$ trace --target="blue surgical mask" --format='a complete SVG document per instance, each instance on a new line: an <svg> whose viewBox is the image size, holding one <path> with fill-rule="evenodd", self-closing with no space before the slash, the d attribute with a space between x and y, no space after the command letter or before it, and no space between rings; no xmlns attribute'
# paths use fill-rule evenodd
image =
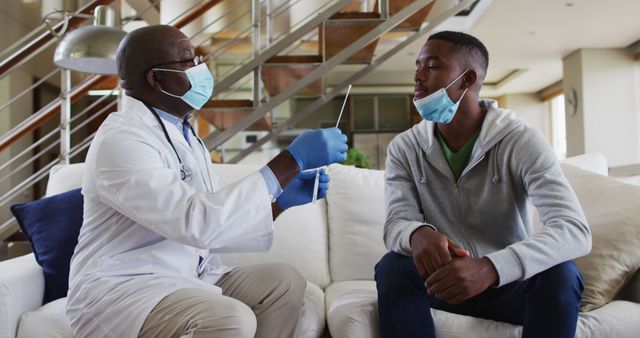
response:
<svg viewBox="0 0 640 338"><path fill-rule="evenodd" d="M417 100L414 98L414 104L418 112L423 119L438 123L442 123L446 124L451 122L458 108L459 105L467 90L466 88L458 102L454 103L448 95L446 91L449 87L463 76L468 71L466 70L447 86L423 98Z"/></svg>
<svg viewBox="0 0 640 338"><path fill-rule="evenodd" d="M191 86L189 90L181 96L177 95L161 90L164 93L170 96L182 99L186 103L194 109L200 109L204 106L211 96L214 88L214 79L206 64L203 63L190 68L184 71L172 69L153 68L153 70L185 73Z"/></svg>

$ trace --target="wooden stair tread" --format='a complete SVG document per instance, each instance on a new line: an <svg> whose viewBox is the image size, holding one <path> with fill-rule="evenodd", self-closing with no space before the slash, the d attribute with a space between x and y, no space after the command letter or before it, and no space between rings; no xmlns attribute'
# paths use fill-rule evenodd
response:
<svg viewBox="0 0 640 338"><path fill-rule="evenodd" d="M272 64L319 64L323 62L323 59L321 55L277 55L268 59L265 63L265 65Z"/></svg>
<svg viewBox="0 0 640 338"><path fill-rule="evenodd" d="M374 12L338 12L330 17L328 21L337 20L357 20L376 19L380 19L380 13Z"/></svg>
<svg viewBox="0 0 640 338"><path fill-rule="evenodd" d="M436 1L432 1L424 7L416 11L415 13L392 29L392 31L416 31L420 29L422 24L426 19L432 8L435 2ZM392 1L389 1L389 15L392 16L410 4L414 0L396 0ZM376 0L374 7L374 11L378 11L378 3Z"/></svg>
<svg viewBox="0 0 640 338"><path fill-rule="evenodd" d="M253 108L253 100L241 100L235 99L237 100L209 100L202 109L221 108Z"/></svg>
<svg viewBox="0 0 640 338"><path fill-rule="evenodd" d="M242 120L246 116L252 112L254 108L252 100L210 100L199 112L198 116L220 130L226 130ZM271 130L272 127L270 115L267 114L251 125L243 130L248 131L262 131Z"/></svg>

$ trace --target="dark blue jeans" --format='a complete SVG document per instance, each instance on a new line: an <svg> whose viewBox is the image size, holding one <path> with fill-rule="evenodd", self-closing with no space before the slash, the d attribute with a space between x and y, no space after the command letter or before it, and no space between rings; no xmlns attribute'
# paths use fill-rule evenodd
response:
<svg viewBox="0 0 640 338"><path fill-rule="evenodd" d="M538 274L525 281L510 283L499 288L490 288L460 304L452 305L427 294L424 282L417 271L412 258L391 252L385 255L375 267L375 277L378 293L378 308L381 336L385 338L405 337L410 338L435 337L435 329L430 310L432 308L459 314L505 322L523 326L523 338L533 338L574 337L583 287L582 275L572 261L562 263Z"/></svg>

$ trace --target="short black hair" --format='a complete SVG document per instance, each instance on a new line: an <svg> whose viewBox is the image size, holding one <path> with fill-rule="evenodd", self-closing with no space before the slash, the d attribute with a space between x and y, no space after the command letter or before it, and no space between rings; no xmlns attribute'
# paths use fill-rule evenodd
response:
<svg viewBox="0 0 640 338"><path fill-rule="evenodd" d="M443 40L455 44L465 51L473 62L476 62L483 72L483 76L485 75L488 68L489 60L489 54L487 49L481 41L475 37L465 33L453 31L442 31L429 36L427 41L436 40Z"/></svg>

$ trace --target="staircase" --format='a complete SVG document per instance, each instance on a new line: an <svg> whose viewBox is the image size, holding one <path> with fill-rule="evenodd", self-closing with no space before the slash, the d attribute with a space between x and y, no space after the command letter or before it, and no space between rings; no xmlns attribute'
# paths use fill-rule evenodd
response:
<svg viewBox="0 0 640 338"><path fill-rule="evenodd" d="M202 23L190 36L199 53L208 53L216 81L213 97L196 115L197 130L208 148L214 152L224 149L225 142L242 131L262 131L263 136L231 158L222 158L227 163L237 163L279 135L290 130L304 118L343 92L349 84L353 84L414 41L423 37L437 25L470 5L473 0L447 1L449 8L425 22L435 2L444 0L392 0L368 1L364 9L358 0L330 0L318 7L319 0L254 0L247 6L248 1L232 0L203 0L195 4L168 22L186 31L197 22ZM50 169L57 164L83 161L85 153L99 124L119 103L117 78L97 75L69 74L53 66L50 55L57 41L44 24L0 54L0 81L14 77L27 70L38 69L38 77L6 102L0 102L0 114L13 114L21 109L20 102L28 98L32 99L34 110L0 136L0 154L5 162L0 167L0 208L3 212L0 221L0 240L4 240L16 233L17 225L8 212L9 205L39 198L44 192L44 183ZM136 16L126 18L125 23L157 20L163 8L162 0L127 0L137 12ZM297 97L314 98L312 103L286 120L274 124L273 111L288 100ZM357 68L347 79L328 88L325 82L326 74L344 65ZM113 0L94 0L76 12L89 15L97 5L113 5ZM290 13L312 5L318 9L299 18ZM87 21L81 18L73 18L67 28L74 29ZM278 35L278 23L284 21L291 21L286 29ZM59 91L65 81L72 84L70 92ZM73 110L70 116L61 113L65 105ZM224 25L225 18L232 17L231 23ZM237 22L249 23L244 27L238 27ZM59 23L53 30L59 30L63 24ZM384 41L385 48L380 48L380 41Z"/></svg>

